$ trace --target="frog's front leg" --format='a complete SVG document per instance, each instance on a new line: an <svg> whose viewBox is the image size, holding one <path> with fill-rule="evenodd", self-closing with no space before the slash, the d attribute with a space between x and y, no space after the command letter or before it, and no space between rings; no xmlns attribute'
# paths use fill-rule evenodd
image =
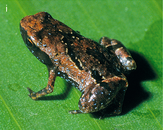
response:
<svg viewBox="0 0 163 130"><path fill-rule="evenodd" d="M45 95L53 92L55 79L56 79L56 72L54 71L56 71L55 67L48 67L49 73L49 77L47 86L41 90L37 92L33 92L30 88L27 88L30 94L28 95L34 100L35 100Z"/></svg>
<svg viewBox="0 0 163 130"><path fill-rule="evenodd" d="M125 76L123 75L119 75L121 76L114 76L110 78L108 78L104 80L101 81L103 82L96 84L92 84L85 89L79 101L79 105L78 105L80 110L74 110L70 111L71 114L84 113L89 113L96 112L102 110L108 106L114 102L112 101L118 101L118 108L114 108L116 109L114 113L116 114L120 114L123 100L124 98L125 90L127 89L128 83ZM121 90L123 93L121 96ZM118 95L119 93L120 95Z"/></svg>
<svg viewBox="0 0 163 130"><path fill-rule="evenodd" d="M107 37L102 37L99 42L100 44L104 46L110 50L110 49L114 51L115 54L118 58L121 63L123 68L125 72L136 69L136 63L133 59L131 55L127 49L121 42L114 39L111 39Z"/></svg>

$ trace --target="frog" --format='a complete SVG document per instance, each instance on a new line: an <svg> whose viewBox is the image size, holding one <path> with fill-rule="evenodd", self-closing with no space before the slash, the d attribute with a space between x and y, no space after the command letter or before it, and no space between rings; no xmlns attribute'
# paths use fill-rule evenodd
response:
<svg viewBox="0 0 163 130"><path fill-rule="evenodd" d="M39 91L35 92L31 89L27 87L29 93L29 97L34 100L37 100L44 96L53 92L55 82L57 75L65 79L76 87L82 93L78 104L79 110L71 110L68 112L72 114L85 113L92 113L101 111L113 104L116 104L116 108L114 108L112 114L117 115L122 112L122 107L125 94L128 87L128 82L126 76L131 72L137 68L136 63L128 50L120 41L103 36L98 42L85 37L77 31L75 31L63 23L58 20L53 18L49 13L45 12L40 12L33 15L29 15L21 19L20 24L20 29L21 35L26 46L37 59L47 66L49 74L47 86Z"/></svg>

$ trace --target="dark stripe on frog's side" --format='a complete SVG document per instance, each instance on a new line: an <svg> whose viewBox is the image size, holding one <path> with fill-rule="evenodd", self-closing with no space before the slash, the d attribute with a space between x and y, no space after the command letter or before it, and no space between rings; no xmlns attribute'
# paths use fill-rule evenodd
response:
<svg viewBox="0 0 163 130"><path fill-rule="evenodd" d="M77 37L80 39L78 40L83 39L83 37L75 32L75 31L70 32L72 33L68 33L60 31L61 34L63 38L61 38L61 40L62 44L66 44L65 45L68 50L66 52L70 57L71 59L76 65L80 70L83 70L82 65L81 67L80 63L78 59L80 59L79 55L77 58L74 51L74 47L70 46L73 44L75 38Z"/></svg>

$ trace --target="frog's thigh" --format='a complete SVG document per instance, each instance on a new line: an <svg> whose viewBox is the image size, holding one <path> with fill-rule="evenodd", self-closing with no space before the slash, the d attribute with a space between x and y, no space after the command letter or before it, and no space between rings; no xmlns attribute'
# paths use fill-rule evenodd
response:
<svg viewBox="0 0 163 130"><path fill-rule="evenodd" d="M30 94L28 95L34 100L38 99L38 98L50 93L52 93L54 88L54 84L56 77L56 75L55 70L51 69L50 71L49 69L49 77L47 86L41 90L37 92L33 92L29 87L28 90Z"/></svg>
<svg viewBox="0 0 163 130"><path fill-rule="evenodd" d="M121 89L124 90L126 90L128 85L128 83L125 76L123 74L119 76L114 76L110 78L104 79L106 80L102 80L102 82L107 84L107 86L106 87L102 86L99 86L99 84L95 84L97 85L93 87L93 90L92 87L88 88L88 91L86 88L83 94L80 99L79 104L79 109L81 110L74 110L70 111L71 114L84 113L90 113L92 112L99 111L107 107L107 102L105 104L101 105L101 101L102 103L104 99L102 98L106 97L106 101L107 101L111 102L110 101L111 96L114 97L114 101L115 100L119 103L118 106L118 107L114 113L115 114L119 114L121 111L121 109L123 101L124 95L125 93L123 92L122 97L118 97L117 94L118 94ZM100 95L101 91L102 92L105 91L106 91L106 95L102 94ZM95 108L95 103L97 108L98 109L93 109ZM110 95L109 91L113 91L112 92ZM96 100L93 99L96 97ZM98 92L98 96L97 94ZM115 93L116 95L114 95ZM116 97L117 96L117 99ZM109 97L109 100L108 99Z"/></svg>
<svg viewBox="0 0 163 130"><path fill-rule="evenodd" d="M114 39L110 39L107 37L102 37L100 40L100 44L104 46L110 50L111 49L115 52L115 56L116 54L118 58L126 71L128 70L132 70L136 69L136 64L131 55L124 45L119 41Z"/></svg>

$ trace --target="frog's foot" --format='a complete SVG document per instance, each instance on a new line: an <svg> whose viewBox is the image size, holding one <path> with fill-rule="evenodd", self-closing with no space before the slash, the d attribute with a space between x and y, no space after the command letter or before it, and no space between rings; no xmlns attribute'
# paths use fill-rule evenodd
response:
<svg viewBox="0 0 163 130"><path fill-rule="evenodd" d="M30 88L27 88L30 94L29 95L30 98L34 100L36 100L41 97L53 92L54 88L54 84L56 76L55 71L54 69L53 71L54 67L48 67L49 73L49 77L47 86L41 90L37 92L32 91Z"/></svg>
<svg viewBox="0 0 163 130"><path fill-rule="evenodd" d="M48 85L48 86L41 90L37 92L32 91L30 88L27 88L30 94L29 93L29 97L31 97L31 99L36 100L41 97L46 95L47 94L52 93L54 88L54 86L52 86Z"/></svg>
<svg viewBox="0 0 163 130"><path fill-rule="evenodd" d="M28 95L31 99L36 100L38 99L37 94L29 88L27 87L28 90L30 94Z"/></svg>
<svg viewBox="0 0 163 130"><path fill-rule="evenodd" d="M100 42L101 45L106 47L107 48L109 49L107 50L113 50L115 54L123 66L124 71L126 72L130 72L131 70L135 70L136 68L136 63L132 57L130 53L127 49L120 41L113 39L111 39L107 37L102 37L99 42Z"/></svg>
<svg viewBox="0 0 163 130"><path fill-rule="evenodd" d="M81 110L70 110L69 113L72 114L76 114L83 113L83 111Z"/></svg>

